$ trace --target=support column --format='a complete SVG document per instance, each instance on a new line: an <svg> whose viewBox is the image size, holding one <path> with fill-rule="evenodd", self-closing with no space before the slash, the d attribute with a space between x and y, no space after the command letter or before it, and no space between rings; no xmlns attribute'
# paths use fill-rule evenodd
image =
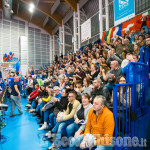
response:
<svg viewBox="0 0 150 150"><path fill-rule="evenodd" d="M77 36L77 30L76 17L76 12L73 12L73 27L74 31L73 29L74 33L74 43L73 41L74 45L74 50L78 49L77 48L77 39L76 34Z"/></svg>
<svg viewBox="0 0 150 150"><path fill-rule="evenodd" d="M52 57L54 62L55 49L55 36L53 34L53 56Z"/></svg>
<svg viewBox="0 0 150 150"><path fill-rule="evenodd" d="M81 46L81 31L80 28L81 30L80 25L80 10L79 3L78 2L77 7L78 21L78 50Z"/></svg>
<svg viewBox="0 0 150 150"><path fill-rule="evenodd" d="M62 27L59 27L59 41L60 39L59 46L59 52L61 56L62 50L62 39L63 41L62 36Z"/></svg>
<svg viewBox="0 0 150 150"><path fill-rule="evenodd" d="M62 37L63 41L62 45L63 47L63 57L65 54L65 28L63 24L62 29L62 35L63 39Z"/></svg>
<svg viewBox="0 0 150 150"><path fill-rule="evenodd" d="M52 50L53 52L52 43L52 36L50 36L50 63L52 63L52 62L53 56L52 58L53 53Z"/></svg>
<svg viewBox="0 0 150 150"><path fill-rule="evenodd" d="M106 18L106 31L110 30L109 29L109 11L108 4L108 0L105 0L105 6Z"/></svg>
<svg viewBox="0 0 150 150"><path fill-rule="evenodd" d="M99 25L100 31L100 39L102 39L103 31L103 23L102 10L102 0L99 0L99 18L100 24L99 22L100 27Z"/></svg>

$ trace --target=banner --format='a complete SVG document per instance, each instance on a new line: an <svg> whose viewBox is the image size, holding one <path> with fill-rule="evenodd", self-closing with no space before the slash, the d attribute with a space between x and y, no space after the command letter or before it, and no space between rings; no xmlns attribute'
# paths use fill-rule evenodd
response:
<svg viewBox="0 0 150 150"><path fill-rule="evenodd" d="M114 3L114 24L115 26L132 18L135 16L135 6L134 2L135 4L134 0L115 0Z"/></svg>
<svg viewBox="0 0 150 150"><path fill-rule="evenodd" d="M88 20L84 22L81 26L81 42L83 42L91 38L91 19L88 19Z"/></svg>

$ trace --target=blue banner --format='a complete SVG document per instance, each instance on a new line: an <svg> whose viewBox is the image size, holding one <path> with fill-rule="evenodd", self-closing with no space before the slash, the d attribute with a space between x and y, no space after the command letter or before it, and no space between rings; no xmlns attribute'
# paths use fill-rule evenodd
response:
<svg viewBox="0 0 150 150"><path fill-rule="evenodd" d="M114 24L115 26L132 18L135 16L135 6L134 2L135 4L134 0L115 0L114 3Z"/></svg>

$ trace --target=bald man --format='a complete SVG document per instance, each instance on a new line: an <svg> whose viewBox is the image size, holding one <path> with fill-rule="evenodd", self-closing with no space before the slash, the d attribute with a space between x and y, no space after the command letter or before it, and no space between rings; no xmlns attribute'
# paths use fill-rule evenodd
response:
<svg viewBox="0 0 150 150"><path fill-rule="evenodd" d="M116 61L112 61L110 65L111 69L108 73L107 75L109 76L109 74L114 74L116 78L117 77L119 76L122 75L122 69L123 68L119 67L119 65L118 61L114 60Z"/></svg>
<svg viewBox="0 0 150 150"><path fill-rule="evenodd" d="M19 77L14 77L14 82L11 87L12 90L11 95L11 112L10 117L16 116L15 115L14 111L16 106L17 106L19 113L20 116L22 114L21 103L20 91L18 90L20 89L19 86L18 81L19 83Z"/></svg>

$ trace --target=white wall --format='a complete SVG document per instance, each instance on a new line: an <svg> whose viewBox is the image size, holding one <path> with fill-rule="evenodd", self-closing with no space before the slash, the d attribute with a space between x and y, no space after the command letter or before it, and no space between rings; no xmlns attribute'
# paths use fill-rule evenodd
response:
<svg viewBox="0 0 150 150"><path fill-rule="evenodd" d="M0 62L3 62L3 57L6 52L8 55L11 50L14 54L14 58L15 57L19 58L20 52L21 52L19 46L19 38L20 36L24 36L28 37L28 55L25 57L28 57L28 64L26 64L30 67L32 66L36 69L37 69L43 65L45 65L49 63L50 61L50 41L49 34L45 31L32 24L28 23L28 22L16 17L15 17L11 20L4 20L2 16L2 11L0 11Z"/></svg>

